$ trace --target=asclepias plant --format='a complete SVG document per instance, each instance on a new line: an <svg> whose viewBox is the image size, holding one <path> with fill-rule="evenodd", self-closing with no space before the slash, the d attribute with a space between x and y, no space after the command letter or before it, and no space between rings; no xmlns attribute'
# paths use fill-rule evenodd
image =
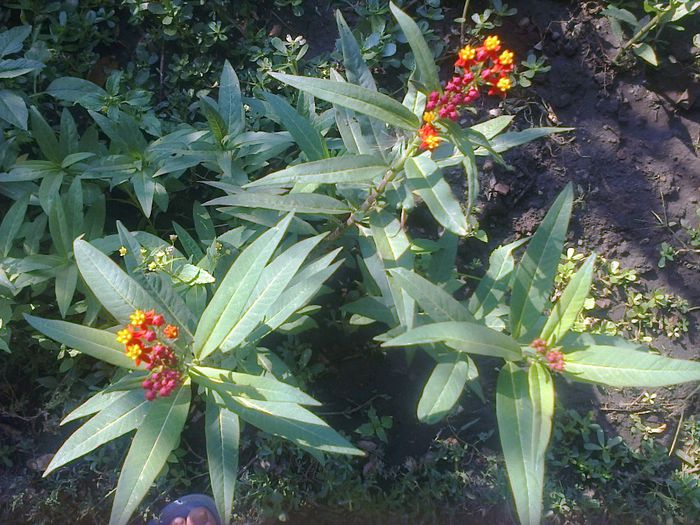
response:
<svg viewBox="0 0 700 525"><path fill-rule="evenodd" d="M551 432L555 397L555 383L561 380L621 387L656 387L700 380L700 363L665 357L622 338L570 332L588 296L593 276L595 253L585 261L555 302L551 302L554 280L564 243L572 207L573 191L570 183L559 196L532 237L522 258L515 265L512 253L517 244L497 249L491 257L491 266L466 304L456 300L446 291L414 273L399 269L389 270L389 276L415 300L424 313L419 319L419 325L398 335L393 330L383 336L385 348L421 346L438 357L438 364L423 393L424 419L441 419L455 403L475 366L469 355L486 356L504 359L497 381L496 406L499 434L516 509L521 524L536 525L541 523L545 457Z"/></svg>
<svg viewBox="0 0 700 525"><path fill-rule="evenodd" d="M129 275L97 248L80 238L74 241L73 251L82 279L118 325L106 321L102 329L26 315L26 320L36 329L60 343L124 369L110 386L92 397L65 418L64 423L88 416L92 417L66 440L47 468L44 475L118 437L136 430L119 478L110 519L112 525L126 524L164 466L169 454L177 445L194 399L199 396L206 407L206 447L211 483L218 509L227 524L230 520L237 472L240 419L267 432L286 438L313 454L332 453L363 455L360 451L305 407L320 405L317 401L294 386L277 379L264 359L259 340L282 325L317 293L322 284L342 263L334 262L338 249L307 262L311 252L326 235L321 234L296 242L286 234L294 214L289 214L277 224L263 233L242 250L224 273L200 317L196 315L161 274L134 271ZM120 236L127 265L138 269L142 250L135 236L120 226Z"/></svg>

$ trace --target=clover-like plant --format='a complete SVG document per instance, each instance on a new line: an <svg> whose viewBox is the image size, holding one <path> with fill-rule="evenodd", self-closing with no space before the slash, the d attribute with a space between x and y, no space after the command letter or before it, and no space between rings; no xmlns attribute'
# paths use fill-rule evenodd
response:
<svg viewBox="0 0 700 525"><path fill-rule="evenodd" d="M553 304L550 299L571 213L573 190L570 183L556 200L528 244L526 251L518 263L514 262L512 252L521 242L497 249L491 257L491 265L467 303L459 302L443 289L418 275L400 268L389 270L390 279L415 300L423 312L415 327L396 335L395 330L383 336L385 347L423 347L436 358L438 364L425 387L418 409L421 419L433 423L446 415L458 399L466 382L478 375L470 354L504 359L497 382L496 405L499 434L517 512L521 523L531 525L541 524L545 456L551 432L557 379L619 387L655 387L700 380L700 363L665 357L634 343L615 337L574 333L570 331L588 296L593 275L595 254L588 257Z"/></svg>
<svg viewBox="0 0 700 525"><path fill-rule="evenodd" d="M226 523L230 520L237 471L240 419L269 433L286 438L315 455L323 453L363 454L306 408L320 403L297 388L279 380L265 367L264 350L258 346L261 338L278 328L309 301L341 263L334 262L338 249L305 263L313 249L327 235L321 234L296 242L285 236L293 216L289 214L273 227L258 236L242 250L222 276L201 315L196 315L162 274L136 271L129 275L92 244L77 238L72 249L83 279L114 321L105 318L102 329L26 315L29 324L58 342L123 369L112 384L66 416L63 423L90 416L89 420L69 437L50 462L44 475L116 438L136 430L117 484L110 524L119 525L127 523L179 441L193 399L199 395L206 405L206 433L207 455L212 488L218 508ZM134 235L120 227L120 235L127 266L137 268L142 248Z"/></svg>

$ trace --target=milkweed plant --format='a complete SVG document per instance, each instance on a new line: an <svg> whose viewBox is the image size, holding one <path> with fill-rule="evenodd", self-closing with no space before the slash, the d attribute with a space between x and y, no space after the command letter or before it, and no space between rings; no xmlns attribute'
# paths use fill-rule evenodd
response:
<svg viewBox="0 0 700 525"><path fill-rule="evenodd" d="M359 268L361 296L341 306L351 324L384 326L376 342L387 349L421 349L436 363L416 407L420 422L435 424L450 412L467 386L481 393L475 356L502 359L496 390L496 409L500 440L518 517L523 524L541 523L545 456L551 433L556 384L572 381L623 387L651 387L700 380L700 363L667 358L624 339L570 332L591 287L595 254L586 260L554 303L550 299L574 199L571 184L563 190L532 237L495 249L485 274L467 301L454 298L458 240L479 233L474 210L479 192L477 157L488 157L505 164L501 154L511 148L569 128L536 128L510 132L511 115L476 123L469 108L481 97L505 97L514 84L514 55L495 34L459 49L451 78L442 85L432 53L415 21L392 4L390 8L410 45L415 65L400 101L380 92L352 32L338 11L337 20L344 68L323 79L270 72L271 77L300 91L296 106L272 92L243 97L236 73L227 61L220 78L217 98L203 94L198 101L202 119L162 135L154 122L142 122L110 104L108 92L86 80L64 77L54 80L45 92L64 106L58 135L33 105L28 120L41 158L18 157L0 178L0 192L14 201L0 224L0 290L10 311L0 316L10 320L18 296L52 290L61 320L25 314L31 327L65 346L115 366L112 382L66 416L62 423L88 418L55 453L45 475L121 436L135 432L115 489L110 525L126 525L178 444L195 399L204 406L207 459L212 491L225 524L232 517L241 427L246 424L288 440L320 459L326 454L364 454L313 412L320 402L290 383L282 361L264 346L267 335L311 327L312 303L340 267ZM114 234L105 235L105 203L112 191L121 192L146 220L167 210L169 201L186 189L182 178L193 169L219 195L206 203L191 203L196 236L176 222L170 243L147 231L130 231L119 221ZM413 237L405 220L419 205L428 209L438 232L433 240ZM465 175L465 198L456 197L444 173L458 169ZM70 111L76 105L87 110L94 124L80 134ZM246 109L260 117L269 131L248 131ZM269 169L279 157L293 159L280 170ZM38 243L48 224L51 246ZM315 100L325 101L327 109L317 114Z"/></svg>

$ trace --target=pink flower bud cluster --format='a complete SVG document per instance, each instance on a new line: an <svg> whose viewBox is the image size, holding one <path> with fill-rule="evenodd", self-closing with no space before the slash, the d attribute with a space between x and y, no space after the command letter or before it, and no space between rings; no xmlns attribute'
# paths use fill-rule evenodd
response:
<svg viewBox="0 0 700 525"><path fill-rule="evenodd" d="M538 338L534 340L530 345L542 358L552 372L563 372L565 368L565 364L564 355L561 351L548 348L547 343L542 339Z"/></svg>
<svg viewBox="0 0 700 525"><path fill-rule="evenodd" d="M165 368L160 371L154 373L142 383L142 387L145 391L145 395L147 400L151 401L155 400L158 396L163 397L167 397L173 392L180 382L181 374L178 370Z"/></svg>

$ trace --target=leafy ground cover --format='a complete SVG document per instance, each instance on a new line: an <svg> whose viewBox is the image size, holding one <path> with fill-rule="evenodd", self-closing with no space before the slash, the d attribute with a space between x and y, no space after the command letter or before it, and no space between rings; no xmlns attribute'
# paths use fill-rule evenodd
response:
<svg viewBox="0 0 700 525"><path fill-rule="evenodd" d="M480 108L477 120L514 113L516 127L571 126L577 129L503 154L510 169L490 159L480 165L481 192L478 200L460 172L450 179L455 195L465 194L465 224L438 218L433 207L410 214L406 229L417 239L433 227L432 214L447 229L470 230L477 218L489 244L469 237L458 247L458 277L472 290L485 269L488 249L532 234L564 185L572 180L575 197L569 250L561 259L556 280L558 297L588 254L599 253L592 292L573 326L604 335L625 335L676 358L697 359L698 284L697 277L698 140L697 67L689 41L697 20L690 15L685 34L657 33L653 44L659 70L621 59L618 50L628 38L611 20L611 4L520 1L516 13L502 3L469 6L477 18L460 25L463 5L407 4L438 57L458 50L460 36L497 31L518 56L551 69L520 81L528 88ZM340 308L376 291L356 287L357 273L345 268L336 274L333 289L287 328L292 335L277 334L267 344L289 369L279 379L296 384L324 404L317 413L367 455L362 458L327 457L323 462L277 438L249 429L240 435L239 479L234 513L239 522L426 523L512 522L515 518L501 456L494 409L497 362L480 363L482 391L466 392L444 420L421 425L415 411L435 361L419 352L411 359L383 350L371 338L384 331L367 324L367 313ZM232 61L246 96L261 88L273 89L299 108L297 91L273 82L269 72L324 76L342 57L327 29L338 6L358 33L363 57L388 91L399 88L415 60L384 3L363 2L334 6L303 2L268 2L275 19L258 18L256 7L243 2L231 12L222 4L165 3L150 7L126 3L39 8L22 4L2 11L6 25L32 24L35 32L24 44L29 70L3 84L6 93L26 93L58 131L61 148L72 128L42 93L92 111L95 121L120 111L130 114L146 137L158 137L195 118L215 133L222 92L214 89L225 59ZM545 519L555 522L654 523L657 517L692 524L700 505L696 384L629 391L561 383L544 490ZM2 363L2 518L11 522L106 522L118 476L113 467L127 454L129 442L122 437L42 480L41 476L61 443L78 425L59 427L58 422L113 371L16 323L21 312L55 318L71 309L71 298L48 303L54 292L43 273L34 285L37 295L14 297L2 319L3 339L11 350ZM122 220L130 231L145 230L170 240L178 249L202 251L213 235L201 210L191 216L191 202L176 195L207 174L197 166L166 201L156 189L150 202L136 193L109 197L104 232L94 232L88 241L116 231L114 219ZM178 493L196 490L208 492L204 405L195 401L182 437L138 514L154 510ZM169 274L178 282L206 286L208 277L159 246L147 247L135 265ZM3 143L4 169L13 166L17 152L36 152L23 128L22 109L15 110ZM51 82L66 76L88 78L105 89L76 95ZM41 117L28 109L24 127L39 136L44 128ZM70 147L58 159L68 181L75 158ZM280 128L256 116L251 119L255 132L275 132ZM428 242L411 246L419 262L436 247ZM284 100L267 96L283 126ZM221 194L202 186L195 199L202 202ZM296 150L280 154L277 171L298 154ZM157 148L150 148L138 160L160 161ZM441 78L450 78L450 60L441 59ZM317 143L297 144L308 160ZM81 131L91 117L85 111L75 118ZM5 216L16 195L1 196ZM37 192L48 209L52 189ZM632 5L616 3L613 7L644 15ZM92 210L99 206L99 196L87 194ZM28 80L44 61L39 79ZM50 161L51 145L39 151Z"/></svg>

